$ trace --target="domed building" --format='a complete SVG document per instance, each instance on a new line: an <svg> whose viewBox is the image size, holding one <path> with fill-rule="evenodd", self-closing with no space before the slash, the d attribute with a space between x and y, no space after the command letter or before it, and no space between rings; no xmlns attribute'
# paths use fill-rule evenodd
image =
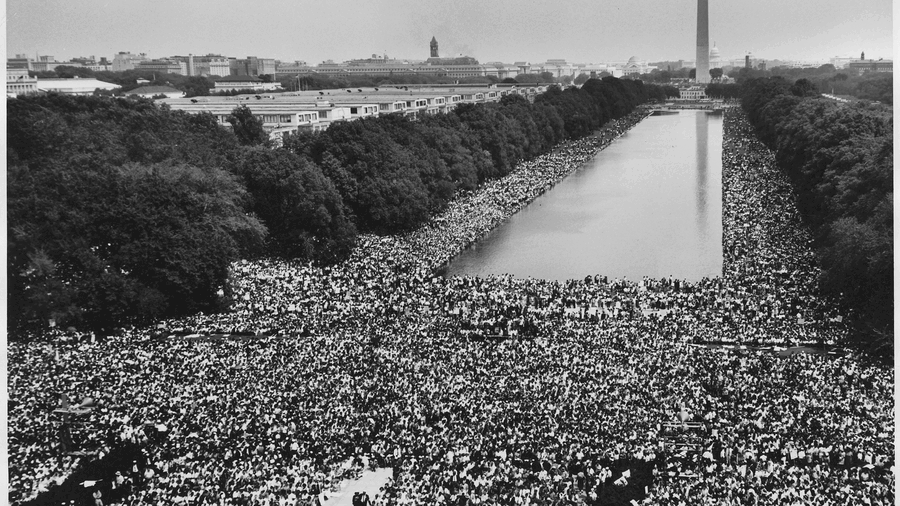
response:
<svg viewBox="0 0 900 506"><path fill-rule="evenodd" d="M722 66L720 53L714 42L713 48L709 52L709 69L716 68L721 68Z"/></svg>
<svg viewBox="0 0 900 506"><path fill-rule="evenodd" d="M648 66L646 62L638 60L635 56L632 56L624 66L622 69L622 74L626 76L631 75L638 75L648 73L657 67L654 66Z"/></svg>

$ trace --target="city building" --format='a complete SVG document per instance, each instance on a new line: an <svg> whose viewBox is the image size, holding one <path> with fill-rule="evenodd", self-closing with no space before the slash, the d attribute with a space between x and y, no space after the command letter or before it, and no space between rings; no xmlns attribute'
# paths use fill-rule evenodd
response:
<svg viewBox="0 0 900 506"><path fill-rule="evenodd" d="M30 93L34 93L38 91L37 82L37 78L29 77L29 72L27 68L11 68L7 67L7 97L13 97Z"/></svg>
<svg viewBox="0 0 900 506"><path fill-rule="evenodd" d="M699 86L695 84L691 84L683 87L679 87L680 97L674 100L689 101L695 101L708 99L705 93L706 86Z"/></svg>
<svg viewBox="0 0 900 506"><path fill-rule="evenodd" d="M106 82L91 78L51 79L37 78L37 90L44 92L55 92L68 95L92 95L96 89L111 91L121 87L115 84Z"/></svg>
<svg viewBox="0 0 900 506"><path fill-rule="evenodd" d="M84 67L88 67L94 65L98 63L95 56L91 55L93 56L87 57L82 56L74 58L71 58L70 62L77 63Z"/></svg>
<svg viewBox="0 0 900 506"><path fill-rule="evenodd" d="M830 58L829 63L833 65L838 70L844 69L848 67L850 63L860 61L856 58L850 57L842 57L837 56Z"/></svg>
<svg viewBox="0 0 900 506"><path fill-rule="evenodd" d="M7 69L16 69L33 70L32 61L27 55L23 54L18 54L13 58L7 58Z"/></svg>
<svg viewBox="0 0 900 506"><path fill-rule="evenodd" d="M536 74L547 72L551 74L556 78L561 78L567 76L575 77L577 69L575 65L569 63L564 59L550 59L543 63L531 65L529 73Z"/></svg>
<svg viewBox="0 0 900 506"><path fill-rule="evenodd" d="M108 71L112 71L112 67L111 63L101 63L103 62L88 66L85 67L95 72Z"/></svg>
<svg viewBox="0 0 900 506"><path fill-rule="evenodd" d="M864 51L862 52L859 60L853 61L847 64L846 68L853 74L860 75L871 72L880 73L892 73L892 60L886 60L882 59L876 60L872 59L866 60Z"/></svg>
<svg viewBox="0 0 900 506"><path fill-rule="evenodd" d="M719 50L714 42L713 48L709 51L709 66L712 70L712 68L723 68L723 63L720 54ZM728 62L730 67L730 62Z"/></svg>
<svg viewBox="0 0 900 506"><path fill-rule="evenodd" d="M609 67L605 64L577 64L576 67L575 77L581 74L584 74L592 78L598 78L603 73L609 73Z"/></svg>
<svg viewBox="0 0 900 506"><path fill-rule="evenodd" d="M224 77L230 75L231 68L229 58L219 55L208 55L201 57L194 57L199 62L197 67L198 71L195 75L206 76L210 77L215 76Z"/></svg>
<svg viewBox="0 0 900 506"><path fill-rule="evenodd" d="M447 77L454 78L481 77L485 77L487 74L485 67L481 65L476 64L474 65L443 65L439 68L444 71L443 75Z"/></svg>
<svg viewBox="0 0 900 506"><path fill-rule="evenodd" d="M644 61L640 61L634 56L632 56L625 65L620 68L622 76L626 76L646 74L657 68L649 65Z"/></svg>
<svg viewBox="0 0 900 506"><path fill-rule="evenodd" d="M185 73L186 76L197 76L202 75L200 67L202 57L196 57L192 54L188 54L187 56L177 55L166 58L169 60L176 61L184 65ZM229 75L230 72L224 75Z"/></svg>
<svg viewBox="0 0 900 506"><path fill-rule="evenodd" d="M461 55L456 57L436 58L428 58L424 63L437 66L466 66L479 65L479 62L475 58Z"/></svg>
<svg viewBox="0 0 900 506"><path fill-rule="evenodd" d="M242 59L230 59L230 75L235 76L250 76L275 75L276 71L276 64L274 59L268 58L259 58L252 55Z"/></svg>
<svg viewBox="0 0 900 506"><path fill-rule="evenodd" d="M114 56L111 70L115 72L122 72L128 70L134 70L139 63L149 59L145 53L135 55L128 52L119 52Z"/></svg>
<svg viewBox="0 0 900 506"><path fill-rule="evenodd" d="M515 78L520 72L518 67L513 65L509 65L502 62L490 62L483 65L485 69L485 75L495 77L500 80L511 78Z"/></svg>
<svg viewBox="0 0 900 506"><path fill-rule="evenodd" d="M438 44L435 37L433 37L430 43L430 57L425 62L432 65L439 66L450 66L459 67L479 65L479 62L474 58L467 56L460 55L456 57L447 57L443 58L439 57L438 48Z"/></svg>
<svg viewBox="0 0 900 506"><path fill-rule="evenodd" d="M654 66L663 71L677 71L683 68L695 68L695 60L677 60L673 61L666 61L652 62L648 65Z"/></svg>
<svg viewBox="0 0 900 506"><path fill-rule="evenodd" d="M307 65L306 62L298 61L299 62L287 63L281 63L276 67L275 76L278 79L287 76L291 76L296 77L309 75L315 73L314 68Z"/></svg>
<svg viewBox="0 0 900 506"><path fill-rule="evenodd" d="M231 75L231 64L229 58L221 55L213 54L209 54L201 56L190 54L186 56L174 56L169 59L178 61L184 64L187 76L222 77Z"/></svg>
<svg viewBox="0 0 900 506"><path fill-rule="evenodd" d="M227 76L216 79L213 89L210 89L210 93L229 92L247 90L256 92L261 91L273 91L281 88L280 83L274 82L263 82L260 78L251 76L242 75L240 76Z"/></svg>
<svg viewBox="0 0 900 506"><path fill-rule="evenodd" d="M38 56L37 60L33 61L31 65L33 71L38 72L52 72L58 66L64 65L76 67L80 67L81 65L77 63L69 63L57 62L53 56L49 55L42 56Z"/></svg>
<svg viewBox="0 0 900 506"><path fill-rule="evenodd" d="M136 64L134 70L166 74L175 74L188 75L187 66L185 62L173 59L155 59L141 61Z"/></svg>

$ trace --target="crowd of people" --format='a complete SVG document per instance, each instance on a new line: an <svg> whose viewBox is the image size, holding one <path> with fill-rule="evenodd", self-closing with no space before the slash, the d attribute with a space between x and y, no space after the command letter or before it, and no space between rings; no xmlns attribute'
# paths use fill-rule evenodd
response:
<svg viewBox="0 0 900 506"><path fill-rule="evenodd" d="M392 467L394 476L371 501L376 505L545 505L600 504L631 493L641 469L652 469L652 481L633 495L639 504L718 504L885 505L894 503L892 370L850 354L776 354L708 344L789 346L796 343L840 344L848 335L840 303L818 295L816 264L789 185L738 110L726 111L723 151L723 274L692 283L676 279L610 280L595 272L566 282L498 276L445 278L437 274L445 263L647 116L643 111L612 123L595 137L567 143L554 152L520 165L513 173L453 202L447 211L416 232L396 237L364 236L349 261L328 267L274 260L236 263L233 270L233 312L165 322L98 342L47 340L8 343L10 501L19 504L49 488L80 462L76 457L58 458L57 421L52 413L62 392L72 399L90 397L96 402L76 443L108 453L120 444L138 444L143 451L132 492L122 504L313 505L334 491L340 482L369 467Z"/></svg>

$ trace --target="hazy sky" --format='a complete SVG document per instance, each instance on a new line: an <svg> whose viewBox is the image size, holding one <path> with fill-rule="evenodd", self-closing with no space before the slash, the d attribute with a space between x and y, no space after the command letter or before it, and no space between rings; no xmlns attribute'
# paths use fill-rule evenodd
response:
<svg viewBox="0 0 900 506"><path fill-rule="evenodd" d="M316 64L327 59L338 61L386 53L392 58L427 59L432 35L438 39L441 56L470 55L482 61L544 61L552 57L580 63L626 60L632 56L649 61L695 58L696 0L188 0L6 0L7 56L19 53L53 55L60 61L79 56L111 57L118 51L143 52L152 57L214 53L237 57L254 56ZM834 56L857 56L865 50L867 58L893 59L892 0L709 0L710 44L717 44L723 57L741 57L748 52L765 59L825 60Z"/></svg>

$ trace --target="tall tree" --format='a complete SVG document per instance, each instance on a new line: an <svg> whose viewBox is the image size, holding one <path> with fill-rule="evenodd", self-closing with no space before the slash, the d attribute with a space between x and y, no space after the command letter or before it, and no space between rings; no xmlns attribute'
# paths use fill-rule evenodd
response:
<svg viewBox="0 0 900 506"><path fill-rule="evenodd" d="M241 175L251 198L250 210L264 222L269 232L270 252L288 257L312 260L333 261L345 257L352 247L356 233L354 226L345 214L341 197L330 180L324 176L316 165L284 149L275 150L259 147L245 150L236 164L235 172Z"/></svg>
<svg viewBox="0 0 900 506"><path fill-rule="evenodd" d="M234 133L241 144L249 146L269 146L271 143L269 135L264 129L262 120L254 116L250 110L246 105L240 105L233 110L226 120L231 125Z"/></svg>

